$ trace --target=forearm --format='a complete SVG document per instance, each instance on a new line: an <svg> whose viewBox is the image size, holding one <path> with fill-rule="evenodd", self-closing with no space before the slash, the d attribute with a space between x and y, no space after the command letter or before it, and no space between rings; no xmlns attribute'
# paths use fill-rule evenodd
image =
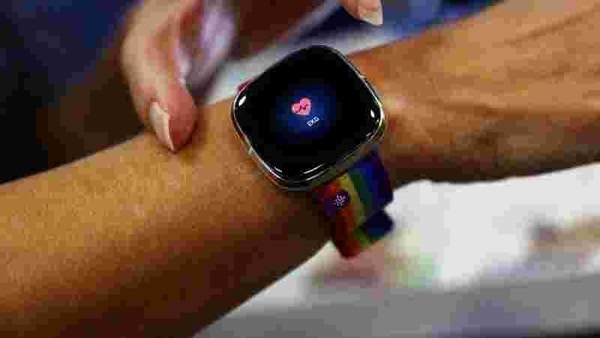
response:
<svg viewBox="0 0 600 338"><path fill-rule="evenodd" d="M282 193L266 180L244 153L232 129L228 113L228 102L206 110L198 135L189 147L176 157L164 151L151 136L145 135L119 146L55 171L0 187L0 203L3 207L0 234L2 253L0 266L4 267L0 283L0 322L22 311L21 329L49 335L67 327L75 332L94 326L101 337L112 332L125 335L137 330L145 331L146 336L188 336L200 327L241 302L311 256L326 240L329 228L307 196Z"/></svg>
<svg viewBox="0 0 600 338"><path fill-rule="evenodd" d="M451 26L435 29L405 42L368 51L355 56L355 60L383 95L386 111L399 111L397 123L392 129L397 141L395 163L399 176L408 181L421 178L439 181L464 181L496 179L514 175L530 175L590 163L600 158L600 108L598 104L600 77L600 40L595 32L600 28L600 1L514 1L504 2L479 15Z"/></svg>

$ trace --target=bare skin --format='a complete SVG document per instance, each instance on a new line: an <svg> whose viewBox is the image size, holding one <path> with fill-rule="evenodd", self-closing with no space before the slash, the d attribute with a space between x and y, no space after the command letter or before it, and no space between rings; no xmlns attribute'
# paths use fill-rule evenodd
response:
<svg viewBox="0 0 600 338"><path fill-rule="evenodd" d="M233 131L229 117L229 101L206 108L190 145L175 157L146 133L82 160L42 174L0 186L0 267L0 332L3 337L56 337L60 336L189 337L311 257L327 240L328 224L308 195L283 193L266 180L247 157ZM380 150L395 187L419 179L462 182L535 174L590 163L600 158L600 109L597 86L600 81L600 1L562 2L559 9L556 1L506 1L474 18L350 57L380 92L391 124ZM112 86L100 86L99 92L65 98L59 112L81 106L104 112L133 110L132 106L115 107L119 99L110 100Z"/></svg>

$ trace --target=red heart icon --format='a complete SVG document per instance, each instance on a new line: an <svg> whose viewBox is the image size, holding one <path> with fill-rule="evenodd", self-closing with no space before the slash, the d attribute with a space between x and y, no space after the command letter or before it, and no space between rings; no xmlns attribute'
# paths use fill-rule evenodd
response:
<svg viewBox="0 0 600 338"><path fill-rule="evenodd" d="M298 115L302 116L306 116L310 115L311 109L312 104L310 99L306 98L302 98L299 102L293 104L292 107L292 112Z"/></svg>

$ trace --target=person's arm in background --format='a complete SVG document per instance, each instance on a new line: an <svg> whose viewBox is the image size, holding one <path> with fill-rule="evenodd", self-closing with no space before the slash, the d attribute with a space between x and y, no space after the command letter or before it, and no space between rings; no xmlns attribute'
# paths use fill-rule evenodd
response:
<svg viewBox="0 0 600 338"><path fill-rule="evenodd" d="M253 54L276 41L292 37L304 28L316 24L340 5L353 17L381 25L381 0L303 0L291 2L264 0L245 1L233 0L144 0L129 8L120 34L94 65L81 81L70 86L70 93L37 114L37 135L46 149L50 167L63 164L123 141L139 132L144 124L150 129L171 130L170 141L166 141L164 133L158 133L160 139L174 152L183 148L192 132L199 112L196 106L201 106L217 70L230 57L238 58ZM169 127L151 125L150 108L156 104L168 115ZM133 107L139 120L128 110L113 107ZM108 101L113 103L109 110L103 103ZM78 14L67 12L65 19ZM83 100L72 100L73 97L90 98ZM165 115L161 114L160 120L164 121ZM121 3L118 8L126 7Z"/></svg>
<svg viewBox="0 0 600 338"><path fill-rule="evenodd" d="M191 144L174 157L147 134L73 164L37 176L0 186L0 333L5 337L31 334L36 337L114 335L130 337L166 336L185 337L214 321L312 256L327 240L328 224L307 195L282 193L265 178L246 155L233 130L229 116L230 101L208 107ZM350 57L379 90L391 123L380 152L396 186L418 179L469 181L538 173L589 163L600 158L600 109L597 103L600 56L600 45L596 33L600 25L600 1L564 2L559 9L556 2L512 0L455 26L437 29L416 38L361 53ZM114 102L97 102L98 108L115 109ZM89 97L73 97L85 103Z"/></svg>
<svg viewBox="0 0 600 338"><path fill-rule="evenodd" d="M72 161L135 136L145 125L152 131L149 114L152 103L156 103L170 115L171 131L177 134L189 134L192 130L198 112L190 94L194 95L197 105L201 105L217 70L230 57L242 57L255 53L271 43L299 22L311 19L315 11L335 8L332 4L335 0L307 0L297 1L292 4L267 0L248 1L226 0L144 0L130 7L114 40L83 79L69 88L69 95L64 96L37 115L37 132L47 150L51 167ZM188 137L179 135L178 139L170 143L180 150ZM111 107L107 109L105 102L111 102ZM344 4L357 0L344 0Z"/></svg>

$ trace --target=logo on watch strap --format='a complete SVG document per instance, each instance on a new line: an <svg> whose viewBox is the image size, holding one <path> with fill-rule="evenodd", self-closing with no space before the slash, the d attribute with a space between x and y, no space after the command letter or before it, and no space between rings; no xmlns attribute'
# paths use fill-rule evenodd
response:
<svg viewBox="0 0 600 338"><path fill-rule="evenodd" d="M343 189L336 193L337 194L330 198L329 202L328 204L327 202L329 211L334 214L343 209L348 205L350 204L350 196L348 192Z"/></svg>

